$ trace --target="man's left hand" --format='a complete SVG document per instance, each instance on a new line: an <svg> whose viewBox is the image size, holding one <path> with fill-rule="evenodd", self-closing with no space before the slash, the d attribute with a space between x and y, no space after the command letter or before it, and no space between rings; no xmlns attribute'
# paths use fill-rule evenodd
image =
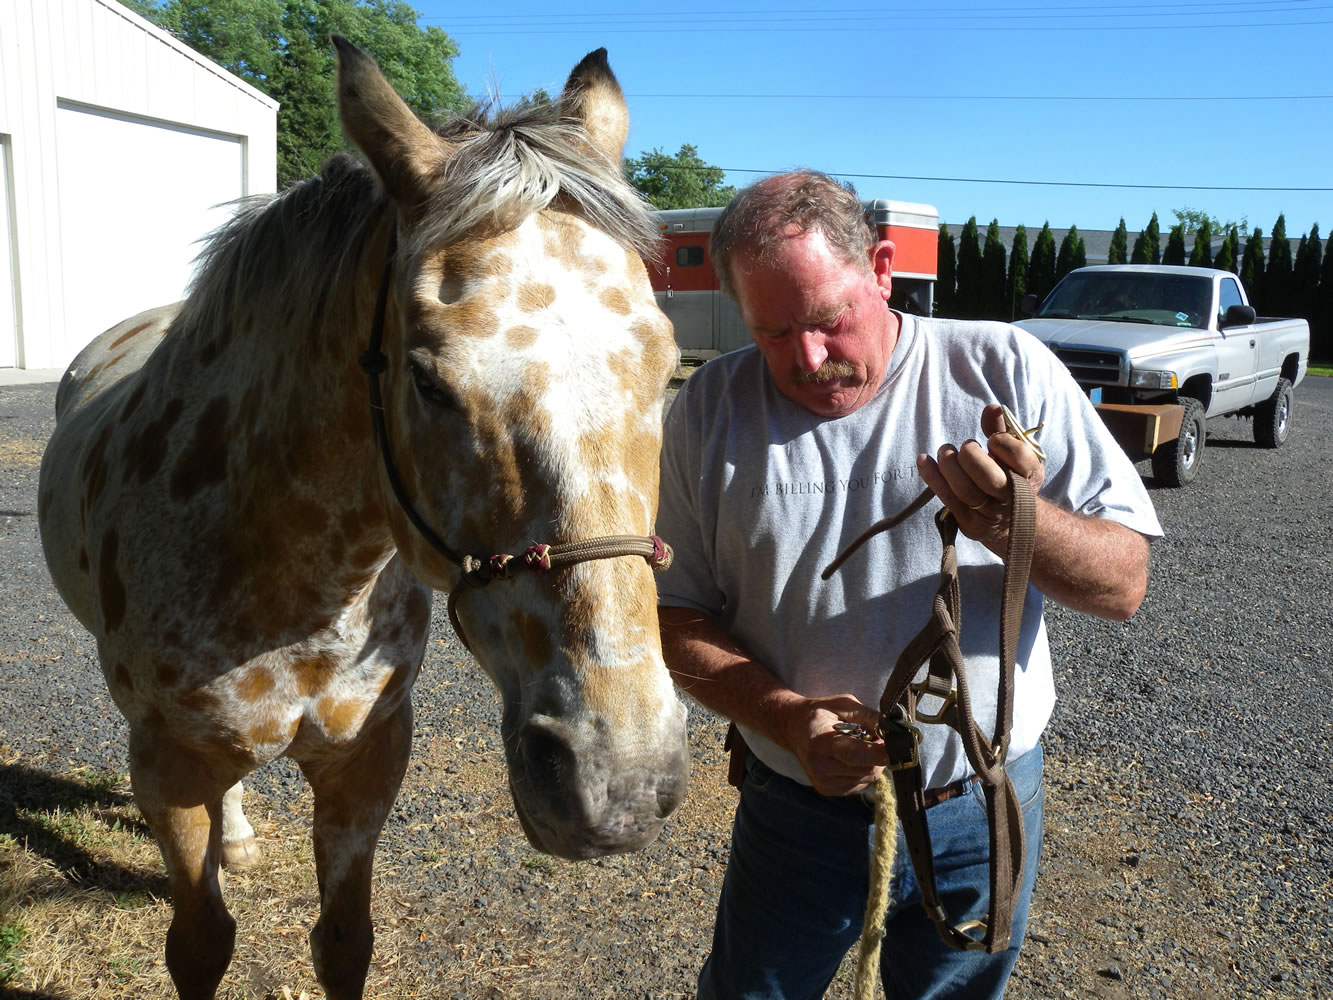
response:
<svg viewBox="0 0 1333 1000"><path fill-rule="evenodd" d="M923 480L953 514L963 534L984 544L996 554L1003 555L1008 536L1010 509L1009 469L1028 480L1036 495L1044 480L1045 466L1029 445L1008 431L999 405L988 405L982 413L982 429L987 434L985 446L973 439L956 446L948 443L940 447L935 458L922 454L917 459L918 470Z"/></svg>

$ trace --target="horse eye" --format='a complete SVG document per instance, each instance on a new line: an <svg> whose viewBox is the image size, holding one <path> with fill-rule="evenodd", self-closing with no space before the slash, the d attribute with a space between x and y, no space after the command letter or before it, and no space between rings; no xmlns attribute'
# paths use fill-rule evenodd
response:
<svg viewBox="0 0 1333 1000"><path fill-rule="evenodd" d="M452 394L438 385L432 378L424 366L415 361L409 361L409 369L415 388L423 400L433 406L452 409L456 407L456 402Z"/></svg>

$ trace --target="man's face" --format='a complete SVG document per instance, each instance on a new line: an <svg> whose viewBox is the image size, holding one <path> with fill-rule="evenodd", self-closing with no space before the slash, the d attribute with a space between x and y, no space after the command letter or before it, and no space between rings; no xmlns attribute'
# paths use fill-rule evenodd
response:
<svg viewBox="0 0 1333 1000"><path fill-rule="evenodd" d="M891 290L891 266L895 245L885 240L869 249L864 266L853 266L836 255L820 232L808 232L792 236L762 265L741 254L733 261L733 281L741 314L779 389L795 402L818 415L835 418L855 411L872 397L883 380L898 333L898 318L885 306Z"/></svg>

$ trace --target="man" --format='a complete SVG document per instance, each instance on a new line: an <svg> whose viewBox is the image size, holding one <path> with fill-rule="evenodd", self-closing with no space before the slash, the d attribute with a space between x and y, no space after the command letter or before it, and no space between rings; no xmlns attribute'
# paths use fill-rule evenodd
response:
<svg viewBox="0 0 1333 1000"><path fill-rule="evenodd" d="M700 976L698 997L820 998L861 928L868 882L871 811L864 796L886 761L885 747L834 731L839 721L875 727L882 688L901 649L927 620L939 577L940 541L928 510L872 541L825 583L818 575L837 553L873 522L904 509L926 485L958 520L964 656L977 724L989 733L995 721L1001 565L1009 525L1007 469L1027 478L1039 495L1035 554L1020 640L1008 772L1023 803L1028 859L1008 952L954 951L944 944L920 907L920 891L900 849L881 961L886 996L977 999L1002 995L1022 940L1040 845L1042 814L1040 737L1055 701L1042 609L1043 596L1097 616L1125 620L1138 608L1146 587L1148 540L1161 532L1139 478L1062 365L1038 342L1010 325L921 319L889 310L894 245L874 238L855 194L822 174L802 172L765 179L739 194L715 225L709 248L723 288L737 301L755 344L704 365L682 388L666 422L658 531L675 546L675 564L659 581L662 639L668 665L681 689L739 726L749 750L711 954ZM982 794L954 732L943 725L924 725L921 751L939 893L953 920L985 918L988 900L988 834ZM1045 463L1002 423L1002 402L1029 428L1040 424Z"/></svg>

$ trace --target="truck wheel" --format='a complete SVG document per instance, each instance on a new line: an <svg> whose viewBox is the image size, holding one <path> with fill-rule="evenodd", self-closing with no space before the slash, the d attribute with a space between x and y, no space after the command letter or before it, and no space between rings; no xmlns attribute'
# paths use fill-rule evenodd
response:
<svg viewBox="0 0 1333 1000"><path fill-rule="evenodd" d="M1159 484L1171 487L1185 486L1196 478L1200 465L1206 437L1204 410L1199 400L1183 397L1179 401L1184 407L1181 429L1176 439L1159 445L1152 455L1153 474Z"/></svg>
<svg viewBox="0 0 1333 1000"><path fill-rule="evenodd" d="M1254 439L1259 448L1276 448L1282 445L1289 435L1293 401L1293 388L1291 382L1285 378L1280 378L1272 396L1254 407L1253 429Z"/></svg>

